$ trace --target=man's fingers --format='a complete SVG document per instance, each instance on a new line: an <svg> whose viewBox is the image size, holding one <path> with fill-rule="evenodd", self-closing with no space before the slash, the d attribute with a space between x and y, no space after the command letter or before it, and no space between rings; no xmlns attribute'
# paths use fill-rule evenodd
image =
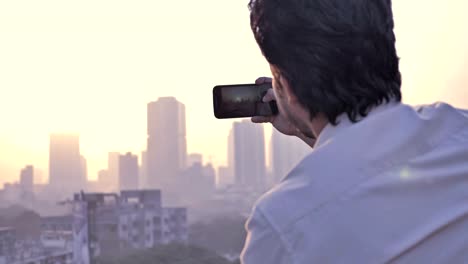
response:
<svg viewBox="0 0 468 264"><path fill-rule="evenodd" d="M272 83L272 78L266 77L262 77L258 78L255 82L258 86L259 85L267 83Z"/></svg>
<svg viewBox="0 0 468 264"><path fill-rule="evenodd" d="M272 117L264 116L255 116L251 118L251 121L254 123L267 123L272 122Z"/></svg>
<svg viewBox="0 0 468 264"><path fill-rule="evenodd" d="M275 101L276 99L273 89L270 88L265 95L262 100L266 103L266 102Z"/></svg>

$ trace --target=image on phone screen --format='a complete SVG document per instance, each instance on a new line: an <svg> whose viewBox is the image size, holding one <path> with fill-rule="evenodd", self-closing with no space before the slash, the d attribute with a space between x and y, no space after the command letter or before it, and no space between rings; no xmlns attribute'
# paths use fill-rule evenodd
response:
<svg viewBox="0 0 468 264"><path fill-rule="evenodd" d="M262 100L267 91L271 88L271 84L255 85L257 84L240 84L238 85L221 85L213 87L213 93L214 113L217 118L233 118L259 116L267 116L276 115L278 111L276 104L274 101L265 104Z"/></svg>

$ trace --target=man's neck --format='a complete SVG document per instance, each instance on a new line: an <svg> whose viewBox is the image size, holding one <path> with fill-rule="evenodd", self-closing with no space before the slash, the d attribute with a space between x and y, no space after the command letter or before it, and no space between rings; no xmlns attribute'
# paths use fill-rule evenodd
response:
<svg viewBox="0 0 468 264"><path fill-rule="evenodd" d="M327 118L322 114L318 114L309 124L309 128L313 133L316 139L317 138L318 138L320 134L323 130L328 124L329 122Z"/></svg>

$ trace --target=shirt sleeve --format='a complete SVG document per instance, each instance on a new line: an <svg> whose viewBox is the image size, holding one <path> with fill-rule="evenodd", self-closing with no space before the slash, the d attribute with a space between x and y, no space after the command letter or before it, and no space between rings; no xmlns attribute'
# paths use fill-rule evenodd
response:
<svg viewBox="0 0 468 264"><path fill-rule="evenodd" d="M247 236L244 248L241 254L241 264L262 264L266 263L271 264L292 264L293 262L289 253L284 246L279 234L273 228L269 222L257 207L250 217L246 224Z"/></svg>

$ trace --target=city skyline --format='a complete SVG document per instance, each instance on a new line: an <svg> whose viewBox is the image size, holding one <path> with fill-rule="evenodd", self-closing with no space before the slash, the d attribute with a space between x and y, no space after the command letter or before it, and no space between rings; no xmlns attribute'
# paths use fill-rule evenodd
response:
<svg viewBox="0 0 468 264"><path fill-rule="evenodd" d="M210 175L214 179L219 166L215 170L210 160L204 162L204 156L200 153L187 153L186 131L185 106L174 97L162 97L157 100L148 103L147 119L148 143L146 150L141 151L141 155L135 155L130 152L107 152L107 166L100 169L97 173L97 178L88 177L87 158L81 154L80 135L72 133L54 133L50 135L49 164L53 164L47 180L39 183L50 187L54 193L63 195L73 191L85 189L98 190L107 192L153 188L176 191L178 185L176 177L187 174L191 170L185 171L198 163L203 169L205 175ZM254 189L263 190L272 179L266 179L267 174L266 159L268 154L265 149L266 143L263 126L252 123L248 120L234 122L230 134L227 138L228 150L228 159L232 160L226 165L233 175L236 169L244 180L236 182L237 186L258 185ZM155 147L156 155L153 159L152 166L148 164L148 150ZM255 180L247 181L246 174L251 168L254 174L259 173ZM259 139L258 146L247 151L241 149L243 144L254 146ZM240 158L237 163L234 158L235 151ZM62 193L57 191L66 185L67 189ZM263 161L257 166L251 166L258 160ZM27 165L27 170L33 170L32 165ZM23 168L20 175L20 183L23 178ZM37 179L33 179L31 174L31 179L38 185ZM195 175L201 174L192 169ZM238 132L234 139L234 131ZM148 173L148 169L153 171Z"/></svg>
<svg viewBox="0 0 468 264"><path fill-rule="evenodd" d="M107 153L111 151L139 153L145 149L146 104L162 96L174 96L187 106L187 153L201 153L216 166L227 165L227 147L224 143L233 120L216 120L212 113L211 90L214 85L253 82L258 76L270 76L268 65L258 49L249 27L248 12L245 3L211 1L199 2L184 2L185 8L179 8L181 3L144 1L135 4L107 1L83 1L78 5L47 0L39 3L32 1L23 4L12 2L0 3L0 43L2 43L0 69L3 74L0 83L1 91L8 96L0 97L0 184L18 180L20 170L28 163L43 171L46 179L48 141L49 134L57 132L75 132L80 134L82 154L86 158L90 178L95 179L107 162ZM465 26L468 22L463 11L468 9L468 3L460 1L436 2L397 0L393 2L396 25L397 46L403 78L403 96L405 101L412 104L429 103L441 100L463 107L468 107L468 101L465 94L467 60L468 30ZM176 15L162 11L180 9ZM166 23L180 19L191 23ZM200 10L196 14L190 10ZM265 126L266 131L272 128Z"/></svg>
<svg viewBox="0 0 468 264"><path fill-rule="evenodd" d="M157 100L147 104L147 126L148 140L147 149L141 152L141 156L135 155L130 152L107 152L107 168L101 168L97 173L97 178L88 177L87 158L81 154L80 141L80 135L72 133L54 133L50 135L49 158L50 169L47 181L38 183L33 177L34 166L30 165L21 170L20 185L24 182L24 171L28 171L31 183L42 184L59 197L77 190L97 190L107 192L112 192L120 190L133 190L149 188L161 188L173 194L178 194L182 176L192 181L198 177L201 182L200 188L205 188L210 185L209 178L213 180L213 186L207 188L215 188L215 169L210 160L204 163L204 156L200 153L187 153L185 105L173 97L162 97ZM257 190L264 190L270 180L266 179L267 173L265 144L265 136L263 126L251 123L249 120L235 121L226 142L228 146L228 170L233 174L237 170L236 185L240 187L251 185ZM250 170L257 176L249 180L247 175ZM189 173L196 175L192 180ZM261 162L255 167L257 161ZM221 179L225 182L229 179Z"/></svg>

